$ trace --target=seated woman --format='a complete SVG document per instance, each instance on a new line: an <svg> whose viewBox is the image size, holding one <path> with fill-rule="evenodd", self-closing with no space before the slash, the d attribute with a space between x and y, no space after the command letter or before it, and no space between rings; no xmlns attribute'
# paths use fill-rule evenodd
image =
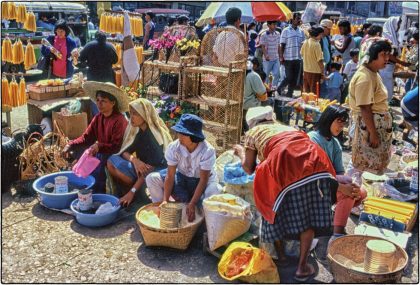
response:
<svg viewBox="0 0 420 285"><path fill-rule="evenodd" d="M331 193L337 186L334 169L326 153L304 133L276 123L273 119L273 112L263 107L256 107L249 110L247 114L247 121L251 129L246 133L244 147L235 145L235 152L241 159L244 170L249 174L255 171L254 188L254 197L257 209L263 216L260 239L264 242L271 243L285 239L295 239L300 240L300 256L295 278L299 282L303 282L309 279L315 272L314 267L308 263L308 256L312 241L314 237L324 235L331 235L331 223L332 219L331 206ZM257 157L261 162L257 168L256 163Z"/></svg>
<svg viewBox="0 0 420 285"><path fill-rule="evenodd" d="M325 151L332 163L336 172L338 181L343 184L338 190L336 196L337 205L336 206L333 224L334 226L334 235L331 240L336 238L345 234L345 227L352 208L359 205L365 199L367 195L366 191L351 183L352 181L350 177L341 176L345 173L342 158L342 149L339 142L336 138L343 130L345 123L348 121L349 117L345 109L338 106L333 105L327 107L322 114L317 124L317 130L308 133L308 135L312 141L316 143Z"/></svg>
<svg viewBox="0 0 420 285"><path fill-rule="evenodd" d="M125 186L131 188L120 200L120 204L127 207L132 201L137 190L139 190L145 181L145 178L151 171L165 169L167 165L164 154L169 144L172 140L168 129L149 100L141 98L131 102L129 105L130 117L130 122L125 132L121 149L118 154L112 155L107 162L107 168L110 174L116 181ZM135 156L131 155L135 152Z"/></svg>
<svg viewBox="0 0 420 285"><path fill-rule="evenodd" d="M189 114L183 114L177 124L171 128L177 132L178 139L171 143L165 153L165 157L169 168L149 174L146 178L146 183L150 193L153 202L161 202L165 203L169 201L170 195L176 201L188 203L187 212L189 222L195 220L195 206L201 199L220 193L217 177L214 169L216 157L215 149L206 141L202 130L203 124L202 119L195 115Z"/></svg>
<svg viewBox="0 0 420 285"><path fill-rule="evenodd" d="M85 92L96 104L99 110L98 114L94 116L88 127L82 135L78 138L69 142L63 150L65 156L73 151L73 158L78 159L86 149L90 149L90 155L95 156L101 161L100 164L91 175L95 178L96 182L93 188L94 193L105 193L105 185L106 180L105 169L106 163L110 155L116 153L120 150L123 139L124 132L127 126L127 120L121 112L128 112L128 104L127 97L122 90L112 83L106 83L89 81L83 84L83 88Z"/></svg>

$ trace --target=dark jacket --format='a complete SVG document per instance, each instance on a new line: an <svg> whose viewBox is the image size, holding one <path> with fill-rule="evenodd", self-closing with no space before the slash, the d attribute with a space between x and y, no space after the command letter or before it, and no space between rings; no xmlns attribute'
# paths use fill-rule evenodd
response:
<svg viewBox="0 0 420 285"><path fill-rule="evenodd" d="M66 78L68 78L72 76L74 72L74 68L72 62L71 51L76 48L76 42L73 40L68 36L66 37L67 55L66 74ZM49 49L43 45L42 44L41 50L41 54L46 57L51 57L55 60L55 56L51 53ZM49 41L52 46L54 42L55 35L52 35L47 37L48 43Z"/></svg>
<svg viewBox="0 0 420 285"><path fill-rule="evenodd" d="M112 65L118 62L118 57L115 49L112 44L108 43L99 43L96 39L86 44L80 54L79 60L82 64L86 62L88 67L87 74L87 80L92 81L106 82L110 82L115 83L115 79L114 72L112 68Z"/></svg>

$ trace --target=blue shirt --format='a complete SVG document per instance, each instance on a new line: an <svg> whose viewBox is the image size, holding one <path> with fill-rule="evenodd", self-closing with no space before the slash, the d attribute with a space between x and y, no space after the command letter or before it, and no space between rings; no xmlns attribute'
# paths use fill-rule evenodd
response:
<svg viewBox="0 0 420 285"><path fill-rule="evenodd" d="M323 37L322 39L323 43L322 45L323 49L324 61L324 63L329 63L331 61L331 57L330 52L328 48L329 43L328 45L329 38L327 37Z"/></svg>
<svg viewBox="0 0 420 285"><path fill-rule="evenodd" d="M409 121L414 120L418 120L419 106L419 90L418 86L407 93L403 98L401 102L401 107L403 111L404 118Z"/></svg>
<svg viewBox="0 0 420 285"><path fill-rule="evenodd" d="M250 39L252 40L249 40L248 47L249 45L249 55L250 55L254 56L256 49L256 41L254 39Z"/></svg>
<svg viewBox="0 0 420 285"><path fill-rule="evenodd" d="M342 149L339 142L336 138L332 137L329 141L324 137L317 131L312 131L308 133L308 135L312 141L319 145L325 152L328 156L333 165L335 170L337 174L341 174L345 173L342 159Z"/></svg>
<svg viewBox="0 0 420 285"><path fill-rule="evenodd" d="M335 71L328 76L329 80L327 81L328 83L328 88L340 88L343 82L343 78L341 74L337 71Z"/></svg>

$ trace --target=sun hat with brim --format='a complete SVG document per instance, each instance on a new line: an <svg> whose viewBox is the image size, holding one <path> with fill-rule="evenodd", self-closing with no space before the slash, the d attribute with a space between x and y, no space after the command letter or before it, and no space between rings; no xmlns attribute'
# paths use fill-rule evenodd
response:
<svg viewBox="0 0 420 285"><path fill-rule="evenodd" d="M200 139L205 139L205 137L202 130L203 126L203 122L201 118L195 115L191 114L183 114L177 124L171 128L173 130L177 132L185 135L194 136Z"/></svg>
<svg viewBox="0 0 420 285"><path fill-rule="evenodd" d="M83 84L83 88L85 92L85 94L91 98L95 103L96 101L96 97L97 91L103 91L108 93L115 97L117 99L119 111L122 112L127 112L129 109L128 99L126 94L125 94L123 90L122 90L114 84L109 82L104 82L88 81Z"/></svg>

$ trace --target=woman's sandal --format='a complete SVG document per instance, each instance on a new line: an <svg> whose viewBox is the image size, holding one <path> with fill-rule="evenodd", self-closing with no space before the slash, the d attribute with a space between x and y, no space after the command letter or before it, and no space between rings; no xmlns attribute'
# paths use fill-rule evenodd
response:
<svg viewBox="0 0 420 285"><path fill-rule="evenodd" d="M307 265L312 269L310 274L302 276L295 275L294 278L294 280L300 282L304 282L308 281L308 280L313 278L316 272L316 271L313 265L309 264Z"/></svg>

